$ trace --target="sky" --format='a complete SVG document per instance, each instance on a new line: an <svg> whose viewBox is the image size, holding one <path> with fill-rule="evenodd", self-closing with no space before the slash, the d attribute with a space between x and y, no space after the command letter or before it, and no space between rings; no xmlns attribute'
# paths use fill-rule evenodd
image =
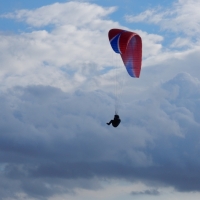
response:
<svg viewBox="0 0 200 200"><path fill-rule="evenodd" d="M179 199L186 200L191 199L196 200L200 198L200 131L200 71L199 67L200 59L200 1L196 0L118 0L58 1L50 0L38 1L16 0L0 1L0 136L0 200L88 200L92 199L101 200L175 200ZM113 28L120 28L138 33L142 39L142 67L140 78L131 78L127 73L119 56L112 51L108 39L108 31ZM105 124L114 116L116 96L118 97L119 114L122 121L117 128Z"/></svg>

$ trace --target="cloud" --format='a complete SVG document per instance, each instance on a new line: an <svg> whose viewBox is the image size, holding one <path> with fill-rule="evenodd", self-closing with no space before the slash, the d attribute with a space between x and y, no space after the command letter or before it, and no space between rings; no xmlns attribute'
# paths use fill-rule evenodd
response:
<svg viewBox="0 0 200 200"><path fill-rule="evenodd" d="M104 8L94 4L75 2L62 3L57 3L34 10L20 10L3 17L7 17L22 20L29 24L31 27L28 32L23 32L18 35L6 35L2 33L0 36L1 40L0 50L1 54L1 79L7 87L11 87L16 85L17 81L19 85L38 84L44 84L60 87L65 90L69 90L73 88L73 86L77 87L88 79L88 71L89 71L91 79L93 79L92 75L97 77L105 67L111 65L110 58L111 49L106 35L111 26L117 26L119 24L105 18L110 13L114 11L114 8ZM50 30L45 26L52 24L53 26ZM38 28L34 28L36 25Z"/></svg>
<svg viewBox="0 0 200 200"><path fill-rule="evenodd" d="M14 12L16 13L9 13L1 16L5 18L17 19L21 21L24 21L31 26L40 27L46 26L51 24L53 25L60 26L66 24L71 24L72 26L83 27L89 23L90 24L92 20L94 25L95 24L101 23L99 19L100 18L104 17L113 12L116 8L114 7L104 8L95 4L91 4L86 2L76 2L70 1L72 2L64 3L55 3L51 5L44 6L40 8L33 10L19 10ZM73 13L78 13L78 15L77 15Z"/></svg>
<svg viewBox="0 0 200 200"><path fill-rule="evenodd" d="M161 193L157 190L144 190L146 191L137 192L133 191L132 193L131 191L131 195L155 195L156 196L160 194Z"/></svg>
<svg viewBox="0 0 200 200"><path fill-rule="evenodd" d="M21 86L36 85L49 85L60 88L64 91L72 91L79 87L89 90L104 88L106 89L112 87L113 83L110 82L114 74L109 70L113 68L113 53L107 38L108 30L114 27L126 28L108 18L108 15L116 9L114 7L106 8L93 4L78 2L68 2L66 3L57 3L39 8L34 10L21 10L2 16L3 17L21 20L29 25L29 29L19 34L8 34L1 33L0 36L1 41L0 48L1 72L0 71L1 83L0 85L2 90L13 87L17 85ZM164 37L154 34L149 34L140 30L136 30L143 38L143 55L144 59L154 56L163 51L161 43ZM57 11L52 13L52 10Z"/></svg>
<svg viewBox="0 0 200 200"><path fill-rule="evenodd" d="M97 189L101 187L96 180L93 184L95 177L107 177L120 173L122 167L115 152L119 147L122 155L121 159L125 161L127 156L123 149L124 139L119 130L112 134L118 134L119 138L114 139L110 134L112 129L109 130L106 123L109 118L108 114L112 112L112 106L113 99L107 95L99 91L86 94L79 91L74 94L63 93L61 90L47 86L30 86L27 88L15 88L7 94L1 94L1 108L2 112L0 126L1 147L0 159L2 164L1 177L3 187L11 181L14 185L12 190L10 183L8 186L10 192L8 196L16 195L16 191L27 194L32 197L41 199L59 193L72 191L78 187L90 189ZM130 156L135 158L140 166L148 158L141 158L142 153L130 151ZM138 137L134 142L136 146L145 144L142 137ZM131 147L133 143L126 142L127 146ZM114 166L116 170L112 172ZM102 107L104 104L106 108Z"/></svg>
<svg viewBox="0 0 200 200"><path fill-rule="evenodd" d="M193 0L192 1L188 0L178 0L177 2L173 4L172 8L170 8L166 10L160 9L162 8L147 10L145 11L136 16L126 16L127 21L132 22L146 22L160 25L164 30L168 30L178 32L182 32L187 35L192 36L196 35L200 30L198 24L200 19L200 15L198 11L198 8L200 4L197 1Z"/></svg>
<svg viewBox="0 0 200 200"><path fill-rule="evenodd" d="M181 191L199 191L199 161L198 163L200 116L198 110L200 91L198 90L200 82L187 73L181 73L167 82L163 83L158 94L154 93L145 100L136 101L130 110L129 106L124 105L121 113L122 123L117 130L107 126L106 122L110 119L108 115L112 112L112 97L101 91L87 93L80 91L71 94L63 92L59 89L48 86L30 86L26 88L19 87L0 94L1 103L0 142L1 153L0 158L2 164L1 175L3 188L7 182L10 192L9 196L15 195L17 191L35 198L44 198L60 193L75 192L75 188L85 188L85 182L88 189L102 189L99 181L103 178L110 179L125 179L129 181L141 181L147 184L166 186L172 186ZM157 193L145 191L139 194L155 194ZM11 189L10 180L14 185L15 189ZM132 110L137 114L132 115Z"/></svg>
<svg viewBox="0 0 200 200"><path fill-rule="evenodd" d="M162 17L162 15L160 14L156 14L156 10L147 10L143 12L136 16L126 15L125 18L128 22L143 22L145 21L151 23L155 23L155 24L159 22L160 22L160 21Z"/></svg>

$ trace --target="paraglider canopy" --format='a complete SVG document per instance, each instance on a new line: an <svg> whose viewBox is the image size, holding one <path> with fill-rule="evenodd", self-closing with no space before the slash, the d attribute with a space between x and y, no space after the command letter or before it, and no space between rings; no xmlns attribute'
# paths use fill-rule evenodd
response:
<svg viewBox="0 0 200 200"><path fill-rule="evenodd" d="M115 52L120 54L127 71L130 76L133 77L139 78L141 69L142 59L142 40L140 36L136 33L120 29L111 29L108 34L109 40L112 48Z"/></svg>

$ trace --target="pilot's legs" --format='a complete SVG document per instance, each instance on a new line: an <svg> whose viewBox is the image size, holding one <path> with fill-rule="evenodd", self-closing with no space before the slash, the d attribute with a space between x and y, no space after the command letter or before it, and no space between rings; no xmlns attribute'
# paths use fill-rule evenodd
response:
<svg viewBox="0 0 200 200"><path fill-rule="evenodd" d="M109 125L111 124L113 120L110 120L110 122L106 124Z"/></svg>

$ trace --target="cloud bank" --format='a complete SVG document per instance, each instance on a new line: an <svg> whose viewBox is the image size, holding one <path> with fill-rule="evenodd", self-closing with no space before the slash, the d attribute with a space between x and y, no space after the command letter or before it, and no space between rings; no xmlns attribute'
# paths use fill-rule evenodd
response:
<svg viewBox="0 0 200 200"><path fill-rule="evenodd" d="M6 198L9 189L9 197L21 192L37 199L46 198L58 193L73 192L77 187L89 189L100 189L101 185L97 179L125 179L130 182L141 181L147 183L164 186L171 186L181 191L199 191L199 160L198 162L200 117L199 106L200 92L199 87L200 83L198 79L194 80L189 74L182 73L164 84L159 88L159 94L155 94L144 100L136 101L130 110L129 106L125 106L121 112L123 122L118 129L107 127L105 123L109 118L108 113L112 113L111 107L113 100L107 93L96 91L87 93L77 92L70 94L49 86L30 86L26 88L18 87L0 95L1 103L1 120L0 124L1 140L0 145L1 151L0 155L1 163L1 188L7 188L3 193Z"/></svg>

